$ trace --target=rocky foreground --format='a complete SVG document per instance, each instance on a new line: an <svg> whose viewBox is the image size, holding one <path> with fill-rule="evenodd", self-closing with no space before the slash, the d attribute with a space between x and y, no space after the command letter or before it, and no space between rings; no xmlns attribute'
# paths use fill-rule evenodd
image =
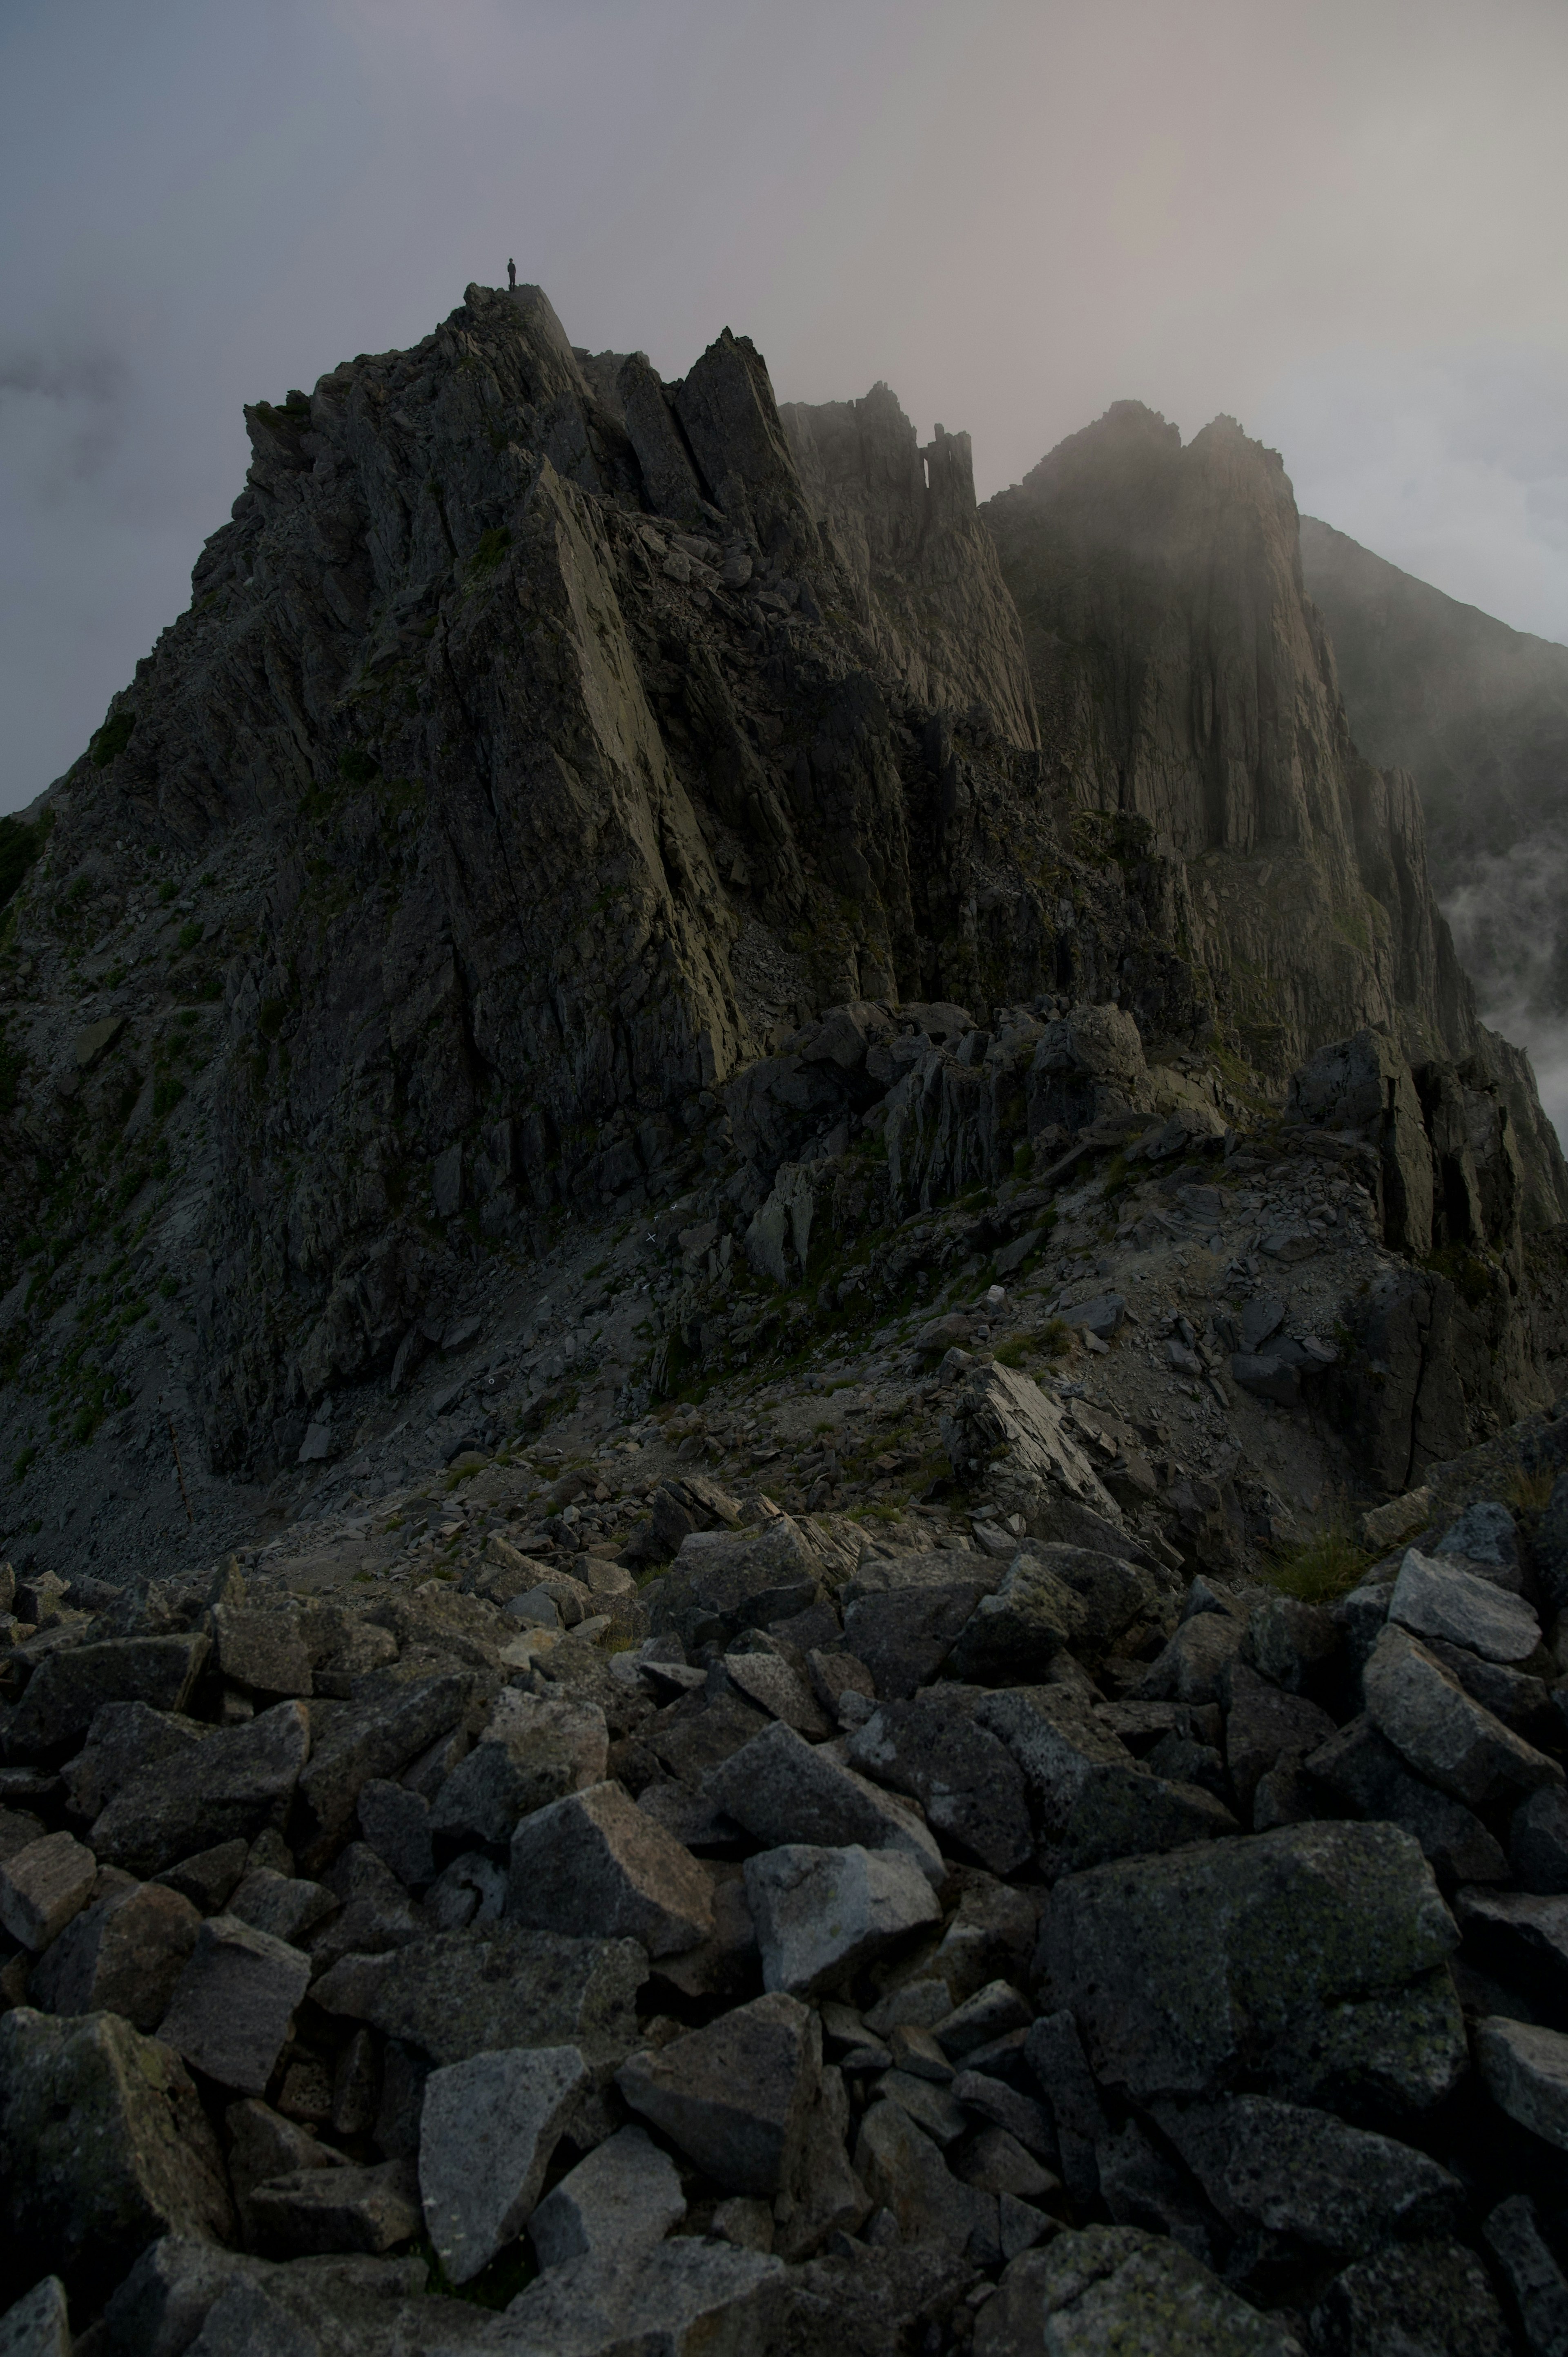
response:
<svg viewBox="0 0 1568 2357"><path fill-rule="evenodd" d="M1112 1008L1034 1019L1026 1060L1039 1102L1070 1113L1065 1168L880 1231L872 1265L794 1294L813 1220L853 1234L844 1139L794 1163L738 1234L688 1199L650 1232L661 1342L597 1423L547 1334L485 1422L483 1383L443 1380L424 1474L369 1494L408 1442L405 1416L328 1477L349 1500L203 1571L125 1586L7 1572L0 1828L0 2152L8 2352L1483 2352L1568 2348L1568 1414L1535 1412L1445 1461L1429 1445L1459 1398L1464 1286L1415 1260L1463 1216L1499 1353L1539 1387L1545 1351L1505 1299L1520 1252L1505 1117L1447 1129L1372 1034L1326 1052L1295 1076L1292 1119L1238 1131L1147 1069ZM1422 1475L1337 1538L1282 1555L1294 1512L1255 1471L1272 1451L1344 1486L1398 1444ZM907 1170L952 1127L899 1128L909 1103L1020 1049L931 1008L891 1033L925 1080L870 1122ZM773 1324L725 1311L723 1272L778 1262ZM876 1053L875 1009L823 1017L841 1047L842 1086ZM1187 1418L1186 1460L1137 1429L1162 1411Z"/></svg>

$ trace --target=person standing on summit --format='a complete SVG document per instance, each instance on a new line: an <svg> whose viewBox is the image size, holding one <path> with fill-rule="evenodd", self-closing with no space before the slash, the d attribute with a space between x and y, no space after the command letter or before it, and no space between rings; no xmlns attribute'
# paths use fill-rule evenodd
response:
<svg viewBox="0 0 1568 2357"><path fill-rule="evenodd" d="M508 271L509 290L515 291L516 285L516 269L515 261L509 257L507 267Z"/></svg>

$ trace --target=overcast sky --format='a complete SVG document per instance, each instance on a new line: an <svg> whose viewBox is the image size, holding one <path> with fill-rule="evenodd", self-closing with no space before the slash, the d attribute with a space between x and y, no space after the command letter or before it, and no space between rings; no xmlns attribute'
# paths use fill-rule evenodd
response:
<svg viewBox="0 0 1568 2357"><path fill-rule="evenodd" d="M755 338L783 398L843 397L886 377L925 436L935 420L972 432L982 494L1004 485L1118 396L1140 396L1193 432L1221 409L1283 450L1302 504L1408 568L1521 627L1568 640L1568 8L1562 0L5 0L0 27L0 809L21 806L77 755L139 655L187 601L190 563L241 488L247 456L240 404L311 383L343 357L414 341L459 302L467 281L541 280L576 342L645 350L674 376L725 323Z"/></svg>

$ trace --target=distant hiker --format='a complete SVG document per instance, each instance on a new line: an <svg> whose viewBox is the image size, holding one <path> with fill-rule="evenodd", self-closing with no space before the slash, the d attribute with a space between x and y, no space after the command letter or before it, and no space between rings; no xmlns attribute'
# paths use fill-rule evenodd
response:
<svg viewBox="0 0 1568 2357"><path fill-rule="evenodd" d="M516 267L514 259L509 258L507 268L508 268L509 289L514 291L516 287Z"/></svg>

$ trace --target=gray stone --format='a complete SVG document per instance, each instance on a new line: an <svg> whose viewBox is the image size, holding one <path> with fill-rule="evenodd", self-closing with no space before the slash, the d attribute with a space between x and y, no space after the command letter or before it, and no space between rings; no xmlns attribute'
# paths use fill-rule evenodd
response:
<svg viewBox="0 0 1568 2357"><path fill-rule="evenodd" d="M1255 1355L1283 1325L1286 1314L1285 1305L1278 1296L1265 1295L1257 1297L1243 1307L1240 1320L1240 1340L1243 1351Z"/></svg>
<svg viewBox="0 0 1568 2357"><path fill-rule="evenodd" d="M822 1739L834 1733L834 1722L829 1719L804 1683L782 1658L766 1653L733 1650L723 1658L725 1673L746 1699L811 1740Z"/></svg>
<svg viewBox="0 0 1568 2357"><path fill-rule="evenodd" d="M657 2050L633 2054L617 2075L626 2103L673 2141L725 2191L773 2197L789 2183L821 2078L821 2030L816 2016L797 1999L783 1993L766 1995Z"/></svg>
<svg viewBox="0 0 1568 2357"><path fill-rule="evenodd" d="M229 2177L242 2213L250 2192L258 2185L311 2168L336 2168L349 2165L345 2155L320 2142L306 2127L280 2115L259 2099L245 2098L227 2105L223 2118L229 2139Z"/></svg>
<svg viewBox="0 0 1568 2357"><path fill-rule="evenodd" d="M706 1644L725 1648L746 1628L765 1628L807 1609L822 1593L820 1561L789 1515L780 1514L760 1533L693 1531L682 1540L653 1610L654 1634L679 1634L689 1655Z"/></svg>
<svg viewBox="0 0 1568 2357"><path fill-rule="evenodd" d="M869 1670L876 1695L890 1699L906 1699L937 1674L983 1597L994 1591L1003 1577L1002 1567L974 1556L937 1553L872 1558L842 1590L846 1643Z"/></svg>
<svg viewBox="0 0 1568 2357"><path fill-rule="evenodd" d="M608 1738L604 1714L596 1703L571 1695L545 1697L507 1687L497 1699L480 1739L444 1783L430 1810L430 1833L435 1838L465 1843L506 1844L520 1819L601 1781L606 1776Z"/></svg>
<svg viewBox="0 0 1568 2357"><path fill-rule="evenodd" d="M204 1635L169 1635L117 1639L76 1646L49 1655L41 1662L5 1723L5 1734L14 1754L48 1751L86 1733L103 1704L140 1702L158 1711L179 1712L188 1699L209 1648Z"/></svg>
<svg viewBox="0 0 1568 2357"><path fill-rule="evenodd" d="M1258 1672L1289 1694L1317 1690L1343 1649L1341 1634L1327 1610L1276 1593L1254 1607L1248 1617L1246 1648Z"/></svg>
<svg viewBox="0 0 1568 2357"><path fill-rule="evenodd" d="M251 2228L263 2253L283 2255L357 2252L377 2256L421 2232L422 2216L413 2168L406 2161L394 2159L373 2165L306 2169L256 2186L248 2196L246 2209Z"/></svg>
<svg viewBox="0 0 1568 2357"><path fill-rule="evenodd" d="M772 2255L688 2236L625 2254L586 2255L546 2272L513 2301L507 2311L503 2346L509 2357L618 2357L634 2351L662 2357L739 2357L761 2347L784 2266Z"/></svg>
<svg viewBox="0 0 1568 2357"><path fill-rule="evenodd" d="M178 1862L153 1878L155 1882L179 1893L204 1913L220 1911L245 1870L250 1849L249 1841L239 1838L217 1845Z"/></svg>
<svg viewBox="0 0 1568 2357"><path fill-rule="evenodd" d="M128 1778L91 1827L91 1843L99 1858L146 1877L203 1850L240 1837L250 1841L266 1826L282 1826L310 1747L310 1722L300 1702L287 1700L237 1728L219 1729L192 1749L167 1756Z"/></svg>
<svg viewBox="0 0 1568 2357"><path fill-rule="evenodd" d="M268 2357L319 2357L321 2343L317 2332L289 2312L262 2283L236 2277L226 2284L209 2308L196 2340L190 2343L190 2357L249 2357L249 2352L265 2350Z"/></svg>
<svg viewBox="0 0 1568 2357"><path fill-rule="evenodd" d="M170 2232L204 2241L231 2239L234 2225L220 2156L194 2085L175 2053L110 2013L60 2019L19 2007L0 2017L0 2198L8 2232L37 2265L56 2269L90 2297L107 2290L151 2239Z"/></svg>
<svg viewBox="0 0 1568 2357"><path fill-rule="evenodd" d="M1231 1668L1225 1730L1227 1763L1241 1809L1249 1813L1257 1786L1262 1776L1286 1759L1299 1760L1336 1735L1335 1724L1326 1712L1305 1695L1286 1694L1237 1660Z"/></svg>
<svg viewBox="0 0 1568 2357"><path fill-rule="evenodd" d="M451 1861L425 1892L422 1911L426 1925L438 1931L448 1931L499 1922L506 1911L508 1881L505 1870L482 1852L468 1852Z"/></svg>
<svg viewBox="0 0 1568 2357"><path fill-rule="evenodd" d="M66 1831L48 1835L15 1851L0 1867L0 1926L26 1948L36 1953L45 1950L87 1902L97 1877L99 1864L92 1854Z"/></svg>
<svg viewBox="0 0 1568 2357"><path fill-rule="evenodd" d="M310 1958L285 1943L227 1914L204 1922L159 2028L159 2036L188 2061L220 2084L249 2094L263 2093L281 2054L295 2010L310 1982Z"/></svg>
<svg viewBox="0 0 1568 2357"><path fill-rule="evenodd" d="M169 2235L148 2247L108 2302L104 2319L112 2350L149 2357L177 2357L177 2352L198 2350L207 2357L450 2357L495 2345L493 2319L479 2309L427 2292L427 2265L421 2257L383 2258L340 2252L276 2263Z"/></svg>
<svg viewBox="0 0 1568 2357"><path fill-rule="evenodd" d="M1413 1774L1365 1716L1351 1721L1310 1755L1305 1763L1309 1775L1359 1816L1397 1824L1416 1840L1441 1880L1449 1885L1506 1879L1509 1863L1495 1838L1476 1813Z"/></svg>
<svg viewBox="0 0 1568 2357"><path fill-rule="evenodd" d="M1561 2357L1568 2348L1568 2285L1540 2229L1533 2205L1526 2194L1515 2194L1498 2204L1487 2218L1483 2229L1485 2239L1504 2277L1524 2330L1525 2340L1536 2357Z"/></svg>
<svg viewBox="0 0 1568 2357"><path fill-rule="evenodd" d="M518 1825L511 1841L507 1910L510 1918L532 1928L593 1936L634 1937L655 1957L681 1953L712 1934L714 1924L711 1879L690 1854L633 1802L618 1783L606 1781L536 1811Z"/></svg>
<svg viewBox="0 0 1568 2357"><path fill-rule="evenodd" d="M1193 1784L1152 1775L1095 1713L1092 1703L1071 1685L1057 1684L993 1691L976 1705L974 1718L1005 1742L1027 1781L1039 1814L1044 1851L1056 1871L1077 1871L1118 1857L1162 1851L1240 1830L1235 1819L1218 1799Z"/></svg>
<svg viewBox="0 0 1568 2357"><path fill-rule="evenodd" d="M32 1970L27 1991L34 2003L53 2014L76 2015L108 2009L124 2017L144 2033L157 2029L200 1929L200 1918L190 1901L172 1889L117 1877L95 1900L76 1916Z"/></svg>
<svg viewBox="0 0 1568 2357"><path fill-rule="evenodd" d="M1522 1740L1465 1692L1455 1678L1405 1630L1390 1625L1381 1631L1362 1674L1367 1712L1380 1731L1419 1775L1469 1806L1486 1805L1509 1795L1563 1781L1563 1767Z"/></svg>
<svg viewBox="0 0 1568 2357"><path fill-rule="evenodd" d="M934 1883L946 1874L938 1846L913 1811L783 1725L776 1722L708 1771L703 1784L710 1799L757 1840L772 1847L800 1843L825 1848L861 1846L870 1850L897 1849L911 1856Z"/></svg>
<svg viewBox="0 0 1568 2357"><path fill-rule="evenodd" d="M1065 1428L1060 1405L1021 1372L993 1362L972 1370L941 1423L941 1438L954 1469L961 1475L988 1467L988 1489L1004 1513L1021 1512L1029 1530L1040 1537L1050 1535L1052 1510L1062 1501L1087 1509L1113 1530L1121 1529L1121 1512L1100 1481L1086 1454Z"/></svg>
<svg viewBox="0 0 1568 2357"><path fill-rule="evenodd" d="M1547 1505L1532 1537L1531 1556L1546 1599L1552 1614L1568 1609L1568 1472L1558 1472Z"/></svg>
<svg viewBox="0 0 1568 2357"><path fill-rule="evenodd" d="M1466 1956L1512 1983L1532 1991L1548 2007L1568 2003L1568 1896L1472 1889L1459 1892L1455 1904L1465 1937Z"/></svg>
<svg viewBox="0 0 1568 2357"><path fill-rule="evenodd" d="M1136 1565L1079 1546L1040 1544L1015 1557L995 1593L982 1598L950 1653L948 1665L953 1675L984 1686L1009 1686L1045 1678L1056 1655L1066 1649L1088 1660L1099 1657L1136 1621L1154 1614L1159 1592L1151 1575Z"/></svg>
<svg viewBox="0 0 1568 2357"><path fill-rule="evenodd" d="M1415 1842L1391 1825L1316 1824L1200 1846L1065 1878L1053 1891L1044 1943L1053 1986L1079 2020L1096 2075L1136 2101L1207 2093L1243 2069L1278 2093L1306 2102L1354 2054L1355 2066L1414 2106L1438 2099L1465 2068L1463 2034L1451 1983L1434 2017L1421 1980L1444 1965L1458 1934Z"/></svg>
<svg viewBox="0 0 1568 2357"><path fill-rule="evenodd" d="M1107 1340L1119 1330L1126 1317L1126 1301L1121 1294L1110 1293L1060 1310L1058 1314L1067 1326L1085 1330Z"/></svg>
<svg viewBox="0 0 1568 2357"><path fill-rule="evenodd" d="M1031 1857L1034 1845L1023 1775L1004 1744L973 1717L978 1692L945 1683L904 1702L886 1703L848 1738L844 1756L851 1766L920 1801L931 1827L997 1874L1011 1873Z"/></svg>
<svg viewBox="0 0 1568 2357"><path fill-rule="evenodd" d="M434 2071L425 2082L419 2150L419 2180L426 2231L450 2280L467 2283L520 2233L533 2211L552 2155L575 2099L588 2083L587 2066L575 2048L553 2047L486 2052Z"/></svg>
<svg viewBox="0 0 1568 2357"><path fill-rule="evenodd" d="M1349 2257L1359 2255L1391 2237L1444 2232L1455 2222L1465 2201L1460 2180L1423 2153L1383 2136L1348 2126L1327 2112L1245 2094L1178 2111L1175 2105L1159 2105L1154 2116L1231 2228L1256 2227Z"/></svg>
<svg viewBox="0 0 1568 2357"><path fill-rule="evenodd" d="M968 2136L953 2164L956 2175L978 2190L998 2195L1007 2193L1023 2201L1038 2201L1060 2190L1060 2179L1038 2162L1006 2129L993 2124Z"/></svg>
<svg viewBox="0 0 1568 2357"><path fill-rule="evenodd" d="M1248 2306L1177 2242L1129 2226L1093 2226L1057 2235L1044 2249L1030 2250L1009 2264L996 2295L981 2309L972 2341L976 2357L1108 2357L1111 2352L1150 2357L1302 2357L1302 2344L1277 2320Z"/></svg>
<svg viewBox="0 0 1568 2357"><path fill-rule="evenodd" d="M1064 2007L1037 2020L1028 2033L1025 2050L1027 2064L1048 2099L1058 2132L1059 2164L1069 2190L1080 2201L1099 2193L1097 2154L1111 2132L1073 2015Z"/></svg>
<svg viewBox="0 0 1568 2357"><path fill-rule="evenodd" d="M1057 2135L1045 2106L1000 2078L970 2068L955 2072L949 2091L972 2114L990 2124L1005 2128L1009 2135L1036 2159L1054 2169L1059 2158Z"/></svg>
<svg viewBox="0 0 1568 2357"><path fill-rule="evenodd" d="M358 1803L359 1821L368 1845L382 1858L404 1887L416 1889L434 1880L435 1870L428 1801L398 1782L372 1778L360 1790Z"/></svg>
<svg viewBox="0 0 1568 2357"><path fill-rule="evenodd" d="M1209 1611L1187 1619L1181 1623L1134 1690L1140 1698L1203 1706L1221 1701L1228 1688L1230 1672L1247 1634L1247 1625L1228 1613Z"/></svg>
<svg viewBox="0 0 1568 2357"><path fill-rule="evenodd" d="M528 2231L542 2269L554 2268L582 2256L612 2257L651 2248L686 2216L686 2205L676 2167L639 2126L630 2126L618 2131L578 2163L532 2212ZM768 2216L769 2246L772 2220Z"/></svg>
<svg viewBox="0 0 1568 2357"><path fill-rule="evenodd" d="M943 2246L993 2265L1000 2249L995 2194L963 2183L948 2167L941 2152L900 2104L890 2101L875 2104L865 2115L855 2147L854 2168L873 2203L891 2213L904 2240Z"/></svg>
<svg viewBox="0 0 1568 2357"><path fill-rule="evenodd" d="M1004 1979L996 1979L974 1992L942 2019L932 2025L934 2037L946 2053L955 2060L972 2056L1011 2033L1026 2028L1034 2018L1033 2009L1016 1988Z"/></svg>
<svg viewBox="0 0 1568 2357"><path fill-rule="evenodd" d="M940 2147L954 2145L964 2134L970 2123L961 2104L943 2087L935 2083L927 2076L894 2067L882 2073L870 2091L879 2100L897 2106Z"/></svg>
<svg viewBox="0 0 1568 2357"><path fill-rule="evenodd" d="M65 2288L57 2276L48 2276L0 2316L0 2357L71 2357L72 2345Z"/></svg>
<svg viewBox="0 0 1568 2357"><path fill-rule="evenodd" d="M325 1872L323 1884L339 1902L340 1912L327 1919L309 1939L314 1971L320 1975L349 1954L374 1955L419 1940L428 1929L391 1869L366 1843L351 1843Z"/></svg>
<svg viewBox="0 0 1568 2357"><path fill-rule="evenodd" d="M142 1701L106 1703L94 1715L83 1749L61 1771L73 1814L90 1821L99 1814L131 1775L157 1760L190 1749L212 1731L195 1720L156 1710Z"/></svg>
<svg viewBox="0 0 1568 2357"><path fill-rule="evenodd" d="M299 1796L317 1837L331 1837L351 1824L361 1787L373 1778L395 1778L423 1750L463 1717L475 1686L474 1674L463 1670L414 1679L397 1679L380 1672L360 1681L356 1699L314 1714L310 1757L299 1778Z"/></svg>
<svg viewBox="0 0 1568 2357"><path fill-rule="evenodd" d="M311 1658L298 1607L293 1604L257 1608L221 1603L212 1606L208 1619L223 1678L267 1697L309 1696L313 1690Z"/></svg>
<svg viewBox="0 0 1568 2357"><path fill-rule="evenodd" d="M634 1941L575 1939L552 1932L502 1927L491 1932L458 1932L421 1939L383 1955L346 1955L313 1986L312 1999L328 2012L346 2016L422 2050L437 2066L465 2061L474 2053L520 2046L575 2045L596 2070L622 2061L636 2036L635 1998L647 1975L647 1953Z"/></svg>
<svg viewBox="0 0 1568 2357"><path fill-rule="evenodd" d="M1511 1510L1499 1501L1477 1501L1469 1505L1448 1528L1434 1551L1437 1556L1455 1555L1513 1593L1520 1592L1523 1583L1517 1528Z"/></svg>
<svg viewBox="0 0 1568 2357"><path fill-rule="evenodd" d="M1511 1819L1509 1834L1509 1858L1515 1880L1526 1890L1546 1894L1568 1894L1568 1792L1557 1785L1544 1785L1518 1805Z"/></svg>
<svg viewBox="0 0 1568 2357"><path fill-rule="evenodd" d="M941 1911L926 1874L907 1853L868 1851L859 1846L828 1848L793 1843L759 1854L745 1862L746 1892L761 1953L765 1988L805 1996L846 1976L856 1966L922 1924L940 1921Z"/></svg>
<svg viewBox="0 0 1568 2357"><path fill-rule="evenodd" d="M247 1872L231 1896L226 1911L231 1916L290 1945L304 1946L312 1930L338 1911L338 1901L331 1891L311 1879L282 1874L272 1868L259 1867Z"/></svg>
<svg viewBox="0 0 1568 2357"><path fill-rule="evenodd" d="M1474 2253L1457 2242L1430 2241L1407 2245L1395 2243L1349 2266L1331 2284L1309 2319L1313 2349L1326 2357L1509 2357L1510 2340L1503 2312Z"/></svg>
<svg viewBox="0 0 1568 2357"><path fill-rule="evenodd" d="M1412 1546L1406 1552L1390 1599L1389 1618L1421 1637L1440 1638L1464 1647L1488 1661L1509 1663L1526 1661L1541 1643L1541 1628L1533 1609L1520 1598L1455 1565L1426 1557Z"/></svg>

